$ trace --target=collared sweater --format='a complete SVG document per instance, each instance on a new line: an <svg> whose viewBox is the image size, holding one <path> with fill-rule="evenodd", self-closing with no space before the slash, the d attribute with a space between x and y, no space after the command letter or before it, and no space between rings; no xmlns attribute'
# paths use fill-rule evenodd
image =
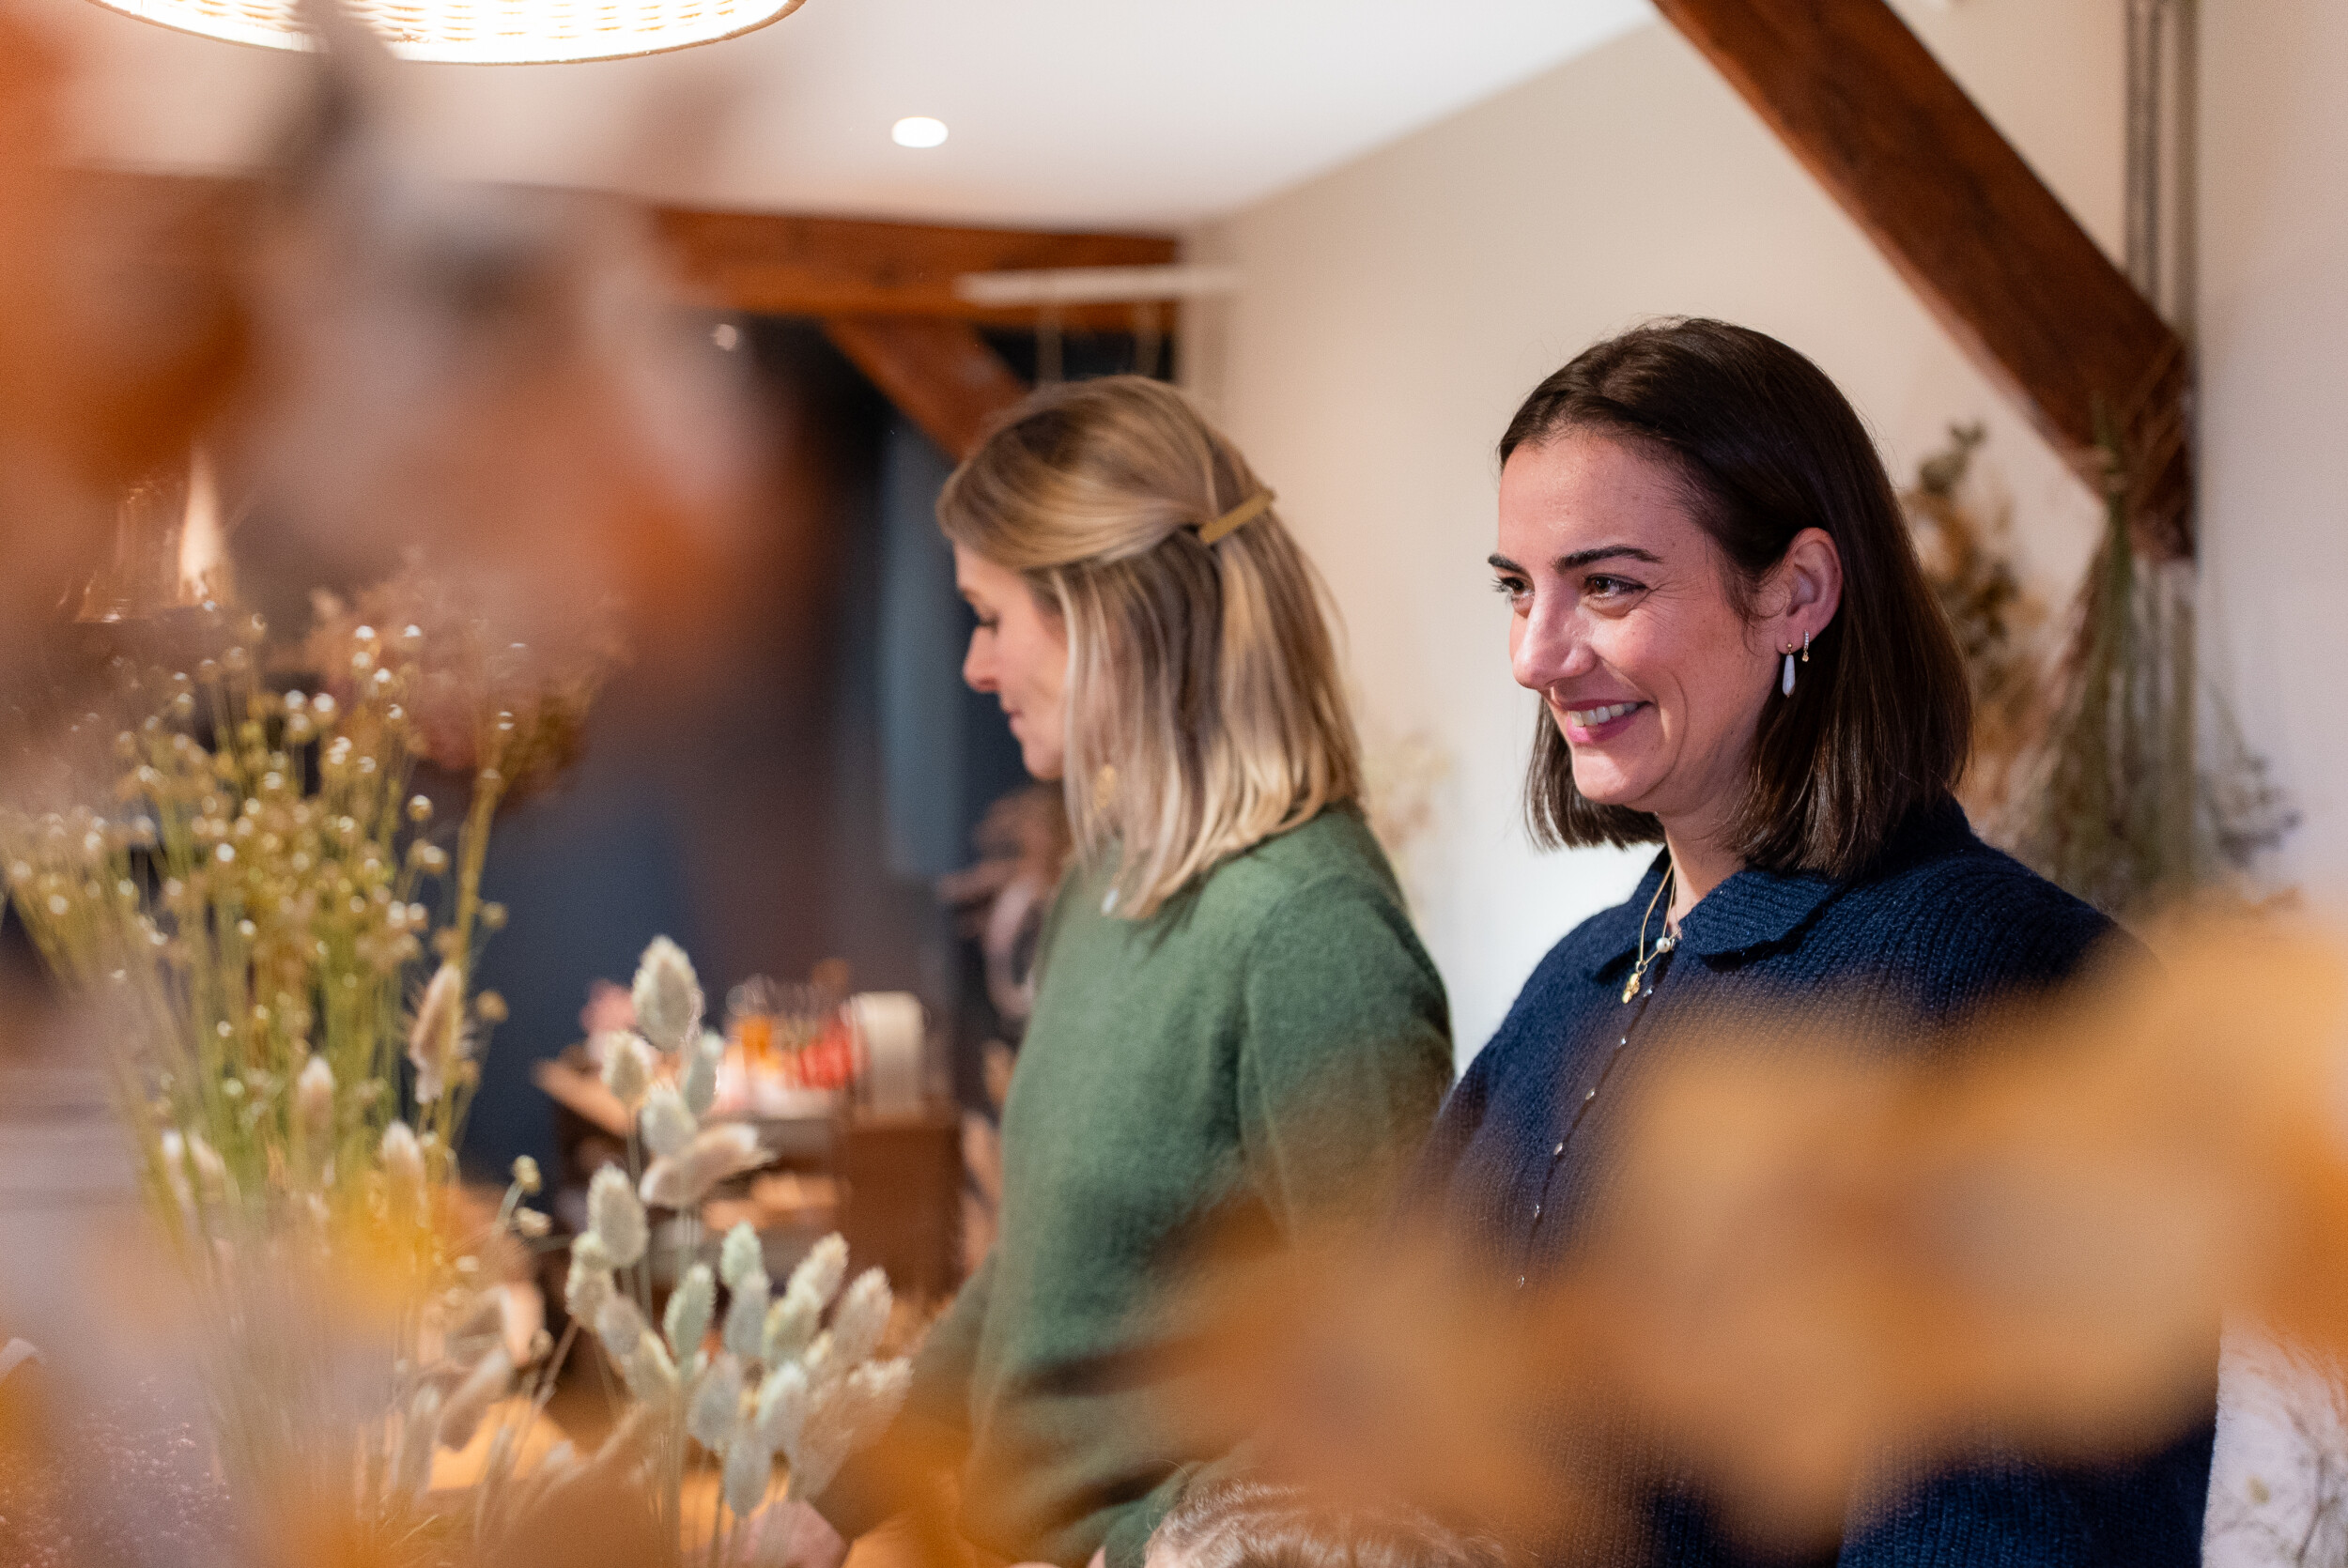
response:
<svg viewBox="0 0 2348 1568"><path fill-rule="evenodd" d="M1419 1150L1453 1075L1445 997L1383 854L1356 810L1337 807L1220 865L1146 920L1120 919L1105 907L1106 871L1070 875L1048 916L1039 958L1039 992L1004 1110L1002 1224L993 1250L920 1350L906 1412L888 1439L816 1502L851 1537L907 1500L885 1474L914 1445L959 1459L960 1531L988 1554L1078 1568L1105 1545L1110 1568L1139 1568L1149 1534L1186 1484L1243 1435L1217 1431L1179 1391L1181 1348L1207 1330L1190 1260L1230 1236L1284 1237L1321 1224L1373 1219Z"/></svg>
<svg viewBox="0 0 2348 1568"><path fill-rule="evenodd" d="M2066 981L2100 945L2128 943L2105 916L1979 840L1954 802L1942 802L1908 822L1869 872L1850 881L1744 869L1712 889L1683 920L1679 942L1627 1004L1623 993L1667 859L1660 854L1630 899L1575 928L1538 965L1494 1038L1472 1062L1444 1111L1413 1191L1435 1193L1444 1220L1506 1285L1533 1284L1568 1260L1611 1173L1608 1151L1627 1093L1651 1061L1642 1044L1762 1002L1898 1049L1933 1050L1979 1008ZM1847 1568L2164 1568L2199 1562L2214 1424L2216 1341L2212 1328L2212 1415L2159 1454L2113 1468L2060 1471L2015 1461L1924 1478L1891 1511L1851 1520L1834 1560ZM1667 1487L1650 1499L1651 1535L1616 1560L1691 1567L1741 1561L1707 1508L1686 1488ZM1570 1543L1542 1554L1555 1564L1585 1560Z"/></svg>

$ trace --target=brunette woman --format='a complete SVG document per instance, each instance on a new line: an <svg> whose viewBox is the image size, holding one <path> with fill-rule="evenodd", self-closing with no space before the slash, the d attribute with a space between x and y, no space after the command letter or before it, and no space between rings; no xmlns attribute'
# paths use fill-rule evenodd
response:
<svg viewBox="0 0 2348 1568"><path fill-rule="evenodd" d="M1527 788L1536 833L1551 845L1662 844L1632 897L1575 929L1549 953L1446 1106L1424 1167L1452 1218L1507 1287L1528 1287L1569 1257L1606 1177L1604 1151L1648 1041L1762 1001L1920 1050L1984 1004L2063 981L2112 930L2108 919L1978 839L1949 792L1966 759L1970 708L1959 655L1921 571L1888 478L1861 422L1831 382L1802 356L1763 334L1710 320L1650 325L1588 349L1533 391L1502 438L1498 547L1490 560L1509 605L1514 676L1545 702ZM1839 1552L1844 1564L2181 1564L2198 1561L2211 1446L2206 1425L2150 1460L2088 1474L1996 1463L1923 1482L1894 1507L1852 1520ZM1668 1493L1654 1505L1654 1561L1723 1563L1736 1556L1697 1499Z"/></svg>
<svg viewBox="0 0 2348 1568"><path fill-rule="evenodd" d="M1145 378L1113 377L1044 390L1015 409L949 482L938 507L963 592L978 615L964 674L1004 707L1030 774L1061 783L1078 853L1043 935L1037 997L1004 1114L1002 1227L991 1255L927 1340L897 1438L818 1504L850 1536L909 1500L881 1475L922 1436L941 1445L959 1488L959 1531L986 1555L1077 1566L1104 1547L1108 1568L1139 1568L1151 1531L1190 1482L1213 1467L1225 1441L1166 1398L1183 1344L1199 1330L1183 1259L1217 1235L1278 1238L1378 1213L1393 1176L1416 1155L1452 1075L1444 993L1361 812L1358 747L1312 571L1245 459L1174 390Z"/></svg>

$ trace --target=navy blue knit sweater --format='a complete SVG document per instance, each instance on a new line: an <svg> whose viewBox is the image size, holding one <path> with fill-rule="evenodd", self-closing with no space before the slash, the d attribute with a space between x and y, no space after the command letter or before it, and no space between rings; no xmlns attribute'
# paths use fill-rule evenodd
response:
<svg viewBox="0 0 2348 1568"><path fill-rule="evenodd" d="M1583 923L1549 953L1444 1106L1413 1190L1442 1195L1452 1227L1510 1284L1536 1282L1571 1253L1580 1225L1605 1183L1612 1118L1643 1067L1639 1044L1704 1014L1761 1001L1799 999L1809 1016L1924 1050L1983 1004L2063 981L2114 928L2106 917L1980 841L1952 801L1912 818L1868 874L1847 883L1746 869L1718 885L1689 913L1677 949L1655 967L1637 1000L1622 1001L1642 921L1664 872L1661 854L1630 899ZM1927 1481L1892 1512L1851 1521L1838 1557L1845 1568L2158 1568L2199 1562L2215 1411L2209 1421L2155 1457L2109 1469L2060 1471L2011 1463ZM1682 1491L1658 1497L1643 1561L1692 1567L1741 1561L1702 1504ZM1552 1560L1582 1560L1564 1548Z"/></svg>

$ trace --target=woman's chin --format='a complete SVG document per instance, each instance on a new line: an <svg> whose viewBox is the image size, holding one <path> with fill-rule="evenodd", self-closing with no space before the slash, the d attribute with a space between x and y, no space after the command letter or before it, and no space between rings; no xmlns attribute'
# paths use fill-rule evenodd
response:
<svg viewBox="0 0 2348 1568"><path fill-rule="evenodd" d="M1586 768L1577 764L1573 771L1575 790L1586 801L1595 806L1639 808L1638 804L1649 792L1644 780L1632 780L1614 768L1601 765Z"/></svg>

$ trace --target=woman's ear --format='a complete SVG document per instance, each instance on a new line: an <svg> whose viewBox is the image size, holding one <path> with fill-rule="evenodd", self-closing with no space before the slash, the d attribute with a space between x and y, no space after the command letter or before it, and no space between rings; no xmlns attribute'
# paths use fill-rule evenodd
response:
<svg viewBox="0 0 2348 1568"><path fill-rule="evenodd" d="M1813 526L1797 534L1777 569L1784 596L1783 618L1788 642L1820 635L1838 613L1843 584L1843 570L1839 550L1831 533Z"/></svg>

